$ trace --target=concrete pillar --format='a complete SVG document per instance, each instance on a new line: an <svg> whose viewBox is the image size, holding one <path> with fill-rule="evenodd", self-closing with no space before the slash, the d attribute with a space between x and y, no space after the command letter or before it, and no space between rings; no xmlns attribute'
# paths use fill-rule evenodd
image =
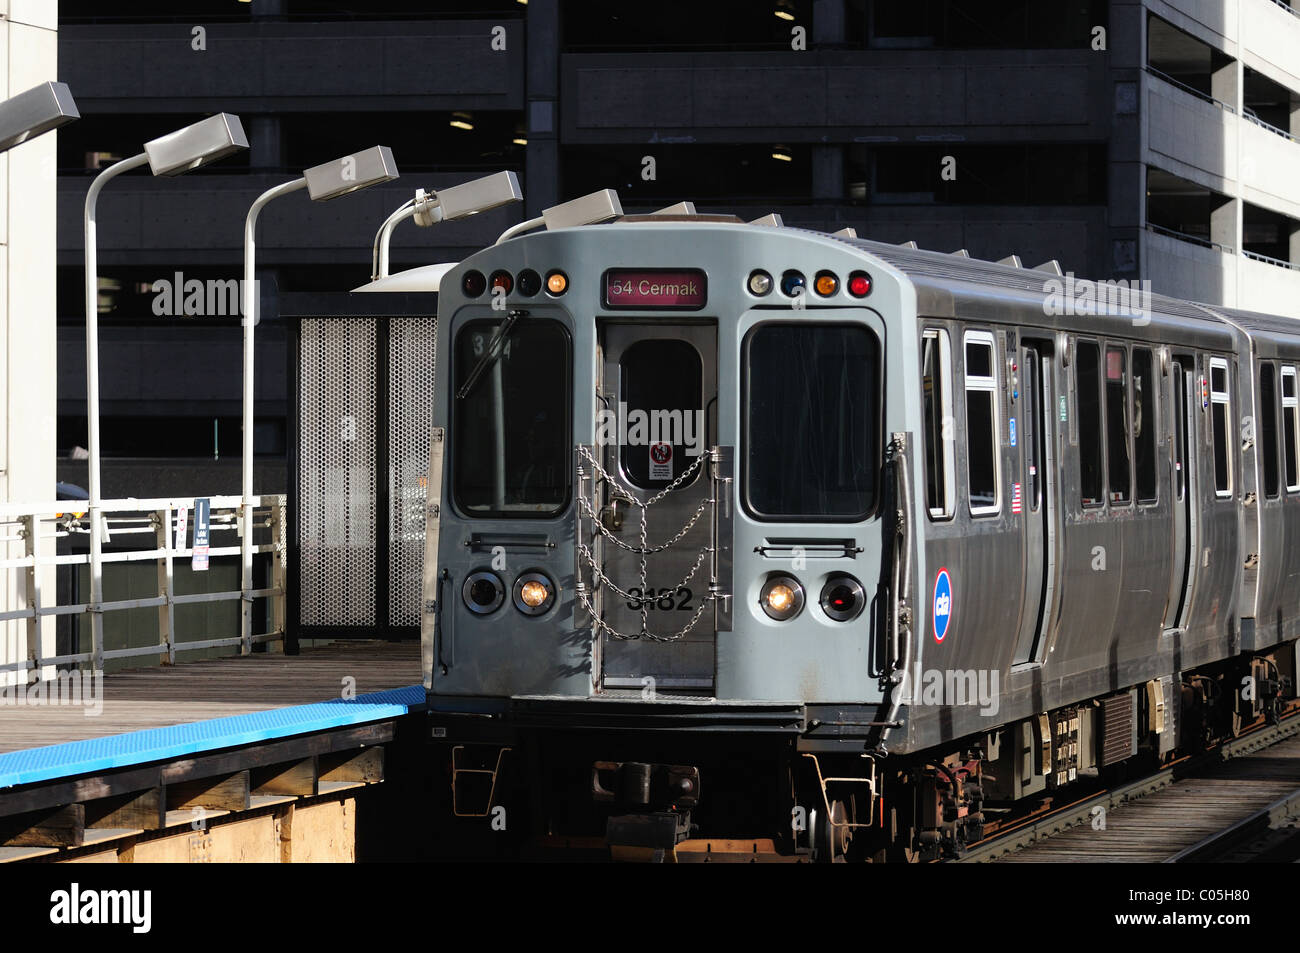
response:
<svg viewBox="0 0 1300 953"><path fill-rule="evenodd" d="M267 169L278 168L284 164L283 159L282 124L279 115L252 115L248 120L249 157L250 165L253 169Z"/></svg>
<svg viewBox="0 0 1300 953"><path fill-rule="evenodd" d="M1291 223L1289 237L1288 260L1292 265L1300 265L1300 223L1292 219L1287 219Z"/></svg>
<svg viewBox="0 0 1300 953"><path fill-rule="evenodd" d="M527 217L537 217L544 208L557 204L560 200L559 179L559 72L560 20L558 0L531 0L527 7L527 32L528 36L525 88L527 133L526 166L524 180L524 199Z"/></svg>
<svg viewBox="0 0 1300 953"><path fill-rule="evenodd" d="M812 149L812 194L814 201L842 201L844 197L845 183L844 160L844 145L814 145Z"/></svg>
<svg viewBox="0 0 1300 953"><path fill-rule="evenodd" d="M1213 98L1230 106L1240 114L1242 104L1243 82L1242 64L1237 59L1229 59L1225 62L1217 63L1220 59L1220 55L1215 55L1216 66L1211 69L1211 94Z"/></svg>
<svg viewBox="0 0 1300 953"><path fill-rule="evenodd" d="M1242 230L1241 213L1241 202L1235 198L1228 198L1210 211L1210 241L1239 253L1241 249L1241 234Z"/></svg>
<svg viewBox="0 0 1300 953"><path fill-rule="evenodd" d="M43 502L55 499L56 428L57 424L56 376L57 325L55 303L56 133L49 133L0 155L0 177L5 185L0 217L0 306L3 310L4 360L0 362L0 390L5 398L4 418L0 426L0 499L10 502ZM57 80L57 3L40 0L9 0L7 18L0 20L0 39L5 57L0 71L5 99L46 81ZM0 623L0 663L22 660L29 655L24 624ZM1 576L0 603L8 610L24 605L24 574L7 570ZM42 625L39 637L43 654L54 654L55 626L51 620ZM56 574L50 569L40 576L44 604L54 604ZM0 546L11 558L22 554L22 546ZM13 675L0 672L0 685L13 682ZM53 541L45 541L45 552L53 551Z"/></svg>
<svg viewBox="0 0 1300 953"><path fill-rule="evenodd" d="M839 45L845 43L847 34L846 5L842 0L813 0L813 43L818 46L827 45Z"/></svg>

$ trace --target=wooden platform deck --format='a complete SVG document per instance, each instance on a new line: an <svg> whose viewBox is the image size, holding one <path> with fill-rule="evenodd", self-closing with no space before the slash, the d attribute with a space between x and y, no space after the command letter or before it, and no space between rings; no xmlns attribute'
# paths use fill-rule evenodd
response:
<svg viewBox="0 0 1300 953"><path fill-rule="evenodd" d="M0 705L0 753L310 703L342 697L345 690L358 695L417 684L421 680L419 643L366 641L334 643L323 647L304 647L300 655L267 654L179 663L114 673L103 677L102 712L92 716L87 707L68 705Z"/></svg>

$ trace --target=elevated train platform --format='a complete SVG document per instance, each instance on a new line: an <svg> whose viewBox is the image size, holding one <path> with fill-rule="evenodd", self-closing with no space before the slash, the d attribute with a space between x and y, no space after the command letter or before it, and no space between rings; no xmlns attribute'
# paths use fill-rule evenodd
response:
<svg viewBox="0 0 1300 953"><path fill-rule="evenodd" d="M355 859L356 790L384 780L385 746L394 740L404 719L423 710L418 643L354 642L303 648L300 655L261 654L129 671L104 676L99 686L87 681L78 705L11 696L0 707L0 860L250 860Z"/></svg>

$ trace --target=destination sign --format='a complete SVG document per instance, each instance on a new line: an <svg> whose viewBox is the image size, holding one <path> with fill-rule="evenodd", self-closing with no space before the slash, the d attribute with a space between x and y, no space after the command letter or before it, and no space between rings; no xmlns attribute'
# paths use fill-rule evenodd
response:
<svg viewBox="0 0 1300 953"><path fill-rule="evenodd" d="M707 295L707 280L704 271L697 269L611 269L604 274L604 306L613 309L673 309L696 310L705 307Z"/></svg>

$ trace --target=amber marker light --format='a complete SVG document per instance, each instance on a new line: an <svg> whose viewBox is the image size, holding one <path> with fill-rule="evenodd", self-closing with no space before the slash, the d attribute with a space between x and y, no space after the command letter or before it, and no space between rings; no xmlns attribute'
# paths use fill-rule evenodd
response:
<svg viewBox="0 0 1300 953"><path fill-rule="evenodd" d="M562 295L566 292L568 284L567 276L563 272L557 271L553 271L548 274L546 281L547 290L551 295L556 296Z"/></svg>
<svg viewBox="0 0 1300 953"><path fill-rule="evenodd" d="M814 284L814 288L817 294L823 297L829 297L833 295L838 291L839 285L837 277L832 273L824 271L817 274Z"/></svg>

